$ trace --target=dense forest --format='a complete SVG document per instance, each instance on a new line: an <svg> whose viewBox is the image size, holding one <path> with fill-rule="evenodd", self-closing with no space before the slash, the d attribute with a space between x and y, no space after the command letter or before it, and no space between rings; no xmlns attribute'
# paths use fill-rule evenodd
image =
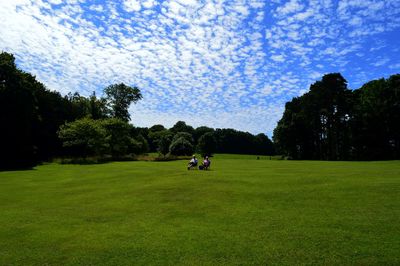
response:
<svg viewBox="0 0 400 266"><path fill-rule="evenodd" d="M338 73L326 74L322 79L311 85L309 92L286 103L284 114L274 131L273 140L278 152L293 159L342 160L375 160L400 159L400 74L393 75L387 79L374 80L364 84L361 88L354 90L348 89L346 80Z"/></svg>
<svg viewBox="0 0 400 266"><path fill-rule="evenodd" d="M155 125L149 128L136 127L129 123L130 117L128 110L130 104L135 103L142 98L140 90L135 87L130 87L122 83L108 86L103 91L103 97L98 98L94 92L90 97L85 97L76 93L63 96L57 92L49 90L32 75L17 68L13 54L2 52L0 56L0 122L1 126L0 135L1 148L0 155L0 169L6 169L30 167L42 161L46 161L56 157L82 157L95 156L114 160L132 158L138 154L150 152L158 152L161 156L180 155L189 155L195 152L199 152L203 155L215 153L229 153L269 155L274 154L272 141L263 133L256 135L231 129L215 129L203 126L195 128L179 120L172 128L168 129L161 125Z"/></svg>

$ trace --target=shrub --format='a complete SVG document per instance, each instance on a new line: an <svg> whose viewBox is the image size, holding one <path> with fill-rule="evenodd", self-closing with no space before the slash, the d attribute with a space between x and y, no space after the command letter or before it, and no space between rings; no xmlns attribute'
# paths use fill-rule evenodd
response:
<svg viewBox="0 0 400 266"><path fill-rule="evenodd" d="M63 146L71 149L72 154L76 155L80 155L86 157L90 155L98 155L108 148L108 144L106 141L106 130L102 127L98 121L88 118L81 118L83 119L76 120L72 122L66 123L59 128L58 134L59 138L63 141Z"/></svg>
<svg viewBox="0 0 400 266"><path fill-rule="evenodd" d="M193 150L193 145L188 141L185 138L181 137L172 142L169 148L171 154L174 155L189 155L193 153L194 149Z"/></svg>

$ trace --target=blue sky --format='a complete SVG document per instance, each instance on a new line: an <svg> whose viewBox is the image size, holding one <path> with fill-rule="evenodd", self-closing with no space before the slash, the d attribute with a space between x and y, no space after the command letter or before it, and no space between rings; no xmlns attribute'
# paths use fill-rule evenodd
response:
<svg viewBox="0 0 400 266"><path fill-rule="evenodd" d="M400 0L352 0L343 1L325 0L273 0L269 1L247 0L210 0L206 1L190 0L173 0L169 1L143 0L102 1L98 0L0 0L0 50L14 53L19 67L33 74L50 89L59 91L64 94L77 91L85 96L94 91L100 96L103 88L111 84L122 82L140 88L144 97L139 103L131 107L132 123L137 126L150 126L158 123L170 127L181 119L196 127L206 125L215 128L233 128L254 133L264 132L270 136L284 109L285 102L306 92L310 84L321 78L324 73L341 72L348 81L350 88L355 89L367 81L400 72Z"/></svg>

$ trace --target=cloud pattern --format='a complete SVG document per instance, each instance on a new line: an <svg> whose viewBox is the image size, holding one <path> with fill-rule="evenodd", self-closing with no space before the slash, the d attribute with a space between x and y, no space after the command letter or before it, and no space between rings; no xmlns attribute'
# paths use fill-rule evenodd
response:
<svg viewBox="0 0 400 266"><path fill-rule="evenodd" d="M357 88L366 81L400 72L400 0L348 0L344 1L322 0L229 0L163 0L131 0L111 1L89 0L0 0L0 50L15 53L19 67L34 74L50 89L65 93L77 91L88 96L93 90L100 96L103 88L110 84L122 82L141 89L144 97L142 101L131 107L132 121L136 126L148 126L161 123L170 128L177 120L183 120L194 126L205 125L216 128L234 128L255 133L264 132L271 136L272 131L283 112L285 102L305 92L311 83L320 78L324 73L341 72L348 80L351 88Z"/></svg>

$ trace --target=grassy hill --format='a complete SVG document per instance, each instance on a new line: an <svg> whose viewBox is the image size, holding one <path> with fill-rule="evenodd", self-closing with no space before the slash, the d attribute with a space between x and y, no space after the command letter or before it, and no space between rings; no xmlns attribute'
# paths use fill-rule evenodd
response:
<svg viewBox="0 0 400 266"><path fill-rule="evenodd" d="M0 172L0 265L178 265L208 265L325 264L352 264L365 265L400 264L400 165L399 161L371 162L345 162L289 161L269 160L266 156L256 161L256 156L216 155L212 160L212 171L186 170L186 161L158 162L119 162L96 165L70 165L48 164L26 171Z"/></svg>

